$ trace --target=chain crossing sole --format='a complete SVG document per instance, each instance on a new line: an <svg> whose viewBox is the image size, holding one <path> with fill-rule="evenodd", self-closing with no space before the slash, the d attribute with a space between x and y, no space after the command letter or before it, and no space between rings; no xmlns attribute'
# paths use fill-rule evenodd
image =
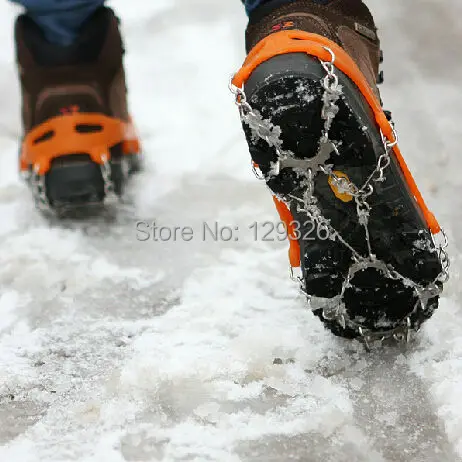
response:
<svg viewBox="0 0 462 462"><path fill-rule="evenodd" d="M295 159L312 159L318 154L324 123L322 116L324 88L320 82L326 74L318 60L300 52L273 57L257 68L246 83L245 92L252 108L281 129L282 148L285 152L290 151ZM403 276L425 287L437 278L442 269L434 243L423 216L411 193L396 159L392 156L383 182L376 183L368 202L371 207L368 225L372 253L380 260L390 265ZM301 263L305 289L308 295L327 305L338 299L342 291L342 286L354 261L352 251L337 239L330 239L327 232L320 232L300 205L306 191L306 172L301 172L294 162L292 167L283 168L275 175L274 166L279 160L275 150L243 123L252 158L262 172L271 190L289 204L295 222L300 224ZM386 277L379 268L366 267L357 271L343 294L343 302L349 318L355 323L373 332L387 331L407 322L416 330L438 308L438 296L431 297L423 307L413 289L401 281ZM363 185L374 170L385 149L371 110L355 85L341 72L337 71L343 94L337 102L339 110L333 121L329 136L339 150L331 152L324 164L331 165L336 174L346 176L354 185ZM314 179L314 194L320 211L345 241L361 255L367 257L369 253L365 228L359 223L357 205L348 195L336 194L327 174L319 171ZM334 334L349 338L361 336L357 329L325 317L325 309L321 308L313 311Z"/></svg>

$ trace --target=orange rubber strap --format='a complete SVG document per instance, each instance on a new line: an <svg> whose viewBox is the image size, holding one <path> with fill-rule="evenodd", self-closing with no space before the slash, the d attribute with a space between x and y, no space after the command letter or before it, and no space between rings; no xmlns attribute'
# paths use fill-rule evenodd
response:
<svg viewBox="0 0 462 462"><path fill-rule="evenodd" d="M81 154L88 154L95 163L101 164L110 159L110 149L121 142L123 154L134 154L140 152L140 147L132 121L127 122L101 114L85 113L76 113L54 117L37 126L28 133L23 142L20 163L21 170L25 171L32 167L37 174L44 175L49 171L53 159L66 155ZM97 131L90 133L83 133L78 131L79 126L95 126Z"/></svg>
<svg viewBox="0 0 462 462"><path fill-rule="evenodd" d="M278 32L268 36L257 44L249 54L242 67L232 80L234 85L241 88L253 72L259 65L275 56L290 53L305 53L316 57L323 61L331 62L332 56L325 47L331 48L335 55L335 66L345 74L354 82L365 98L374 114L376 122L384 135L391 143L395 142L392 127L383 111L380 103L376 97L366 79L354 61L342 48L332 41L319 35L297 30ZM397 145L393 149L393 150L409 188L422 212L431 234L438 234L441 230L437 220L428 208ZM295 251L291 239L291 254ZM277 209L280 211L281 205Z"/></svg>
<svg viewBox="0 0 462 462"><path fill-rule="evenodd" d="M300 246L297 235L296 228L293 216L288 208L285 203L279 200L273 195L273 198L276 208L285 227L288 235L290 245L289 250L289 259L291 267L295 268L300 266Z"/></svg>

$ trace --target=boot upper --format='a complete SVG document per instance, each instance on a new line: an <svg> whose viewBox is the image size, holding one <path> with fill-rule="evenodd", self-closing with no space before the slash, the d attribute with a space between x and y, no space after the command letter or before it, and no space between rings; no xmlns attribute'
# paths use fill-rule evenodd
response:
<svg viewBox="0 0 462 462"><path fill-rule="evenodd" d="M374 92L379 95L377 87L377 78L379 74L379 66L381 58L380 43L377 33L377 29L372 16L366 5L361 0L299 0L291 2L277 0L273 0L260 7L251 15L246 32L246 47L248 52L261 40L270 34L285 30L296 29L324 36L340 45L354 60L366 78Z"/></svg>

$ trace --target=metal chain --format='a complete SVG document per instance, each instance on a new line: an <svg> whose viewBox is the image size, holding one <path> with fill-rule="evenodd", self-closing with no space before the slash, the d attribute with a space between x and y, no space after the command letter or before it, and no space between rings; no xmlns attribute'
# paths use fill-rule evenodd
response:
<svg viewBox="0 0 462 462"><path fill-rule="evenodd" d="M36 207L40 210L45 211L50 210L50 205L47 194L46 187L45 175L41 175L39 172L38 167L34 167L34 171L30 174L30 183L32 192Z"/></svg>
<svg viewBox="0 0 462 462"><path fill-rule="evenodd" d="M111 165L106 154L103 154L102 157L101 172L104 184L104 188L105 198L108 198L115 195L115 189L114 184L112 180L112 172Z"/></svg>
<svg viewBox="0 0 462 462"><path fill-rule="evenodd" d="M320 142L325 144L329 139L329 132L333 122L339 110L339 108L336 103L341 96L342 92L338 77L335 71L335 55L330 48L324 47L331 55L331 62L320 62L326 73L326 75L322 80L322 85L324 89L324 93L322 98L323 102L323 106L321 116L324 121L324 130Z"/></svg>
<svg viewBox="0 0 462 462"><path fill-rule="evenodd" d="M433 239L435 247L438 251L440 260L442 267L442 271L438 277L437 282L444 284L448 282L450 278L450 272L449 272L451 264L449 255L447 250L449 246L449 242L448 237L444 229L441 229L439 236L443 239L441 243L437 243L437 237L433 235Z"/></svg>
<svg viewBox="0 0 462 462"><path fill-rule="evenodd" d="M443 269L433 283L423 287L402 275L390 265L378 259L373 253L368 226L371 208L367 200L374 192L374 184L385 181L385 172L391 164L391 152L398 142L398 136L392 123L393 141L388 140L381 131L384 152L379 158L375 169L360 188L344 177L339 177L333 170L333 166L327 163L332 154L341 155L334 141L329 139L329 133L339 109L336 103L341 96L342 92L335 66L335 54L331 49L324 47L331 54L331 62L319 61L326 73L321 82L324 90L321 116L324 121L324 127L321 135L319 151L313 159L294 159L293 154L282 149L281 130L268 119L264 119L249 103L243 88L239 88L231 83L229 87L235 98L235 102L239 109L241 120L249 126L255 136L267 142L269 146L276 149L278 160L266 177L277 176L282 168L292 167L304 172L303 185L307 187L302 197L292 194L287 197L277 197L290 207L292 200L297 203L297 210L304 213L316 223L329 231L330 238L338 241L351 251L353 263L343 283L340 295L328 301L323 310L323 317L327 320L338 322L344 329L348 326L359 334L368 349L374 341L382 341L391 338L404 343L409 342L412 326L411 316L421 309L425 310L430 299L441 294L443 284L449 279L450 260L447 252L448 240L444 230L440 231L443 241L439 244L433 239ZM366 328L350 318L343 302L343 298L355 275L368 268L373 268L381 272L387 278L400 281L405 286L413 289L417 300L414 309L393 329L376 332ZM355 200L359 223L363 226L369 255L364 257L348 243L322 214L314 194L314 178L319 172L328 176L339 192L351 195ZM294 269L290 268L291 277L299 282L302 293L310 299L312 298L306 291L303 278L294 276ZM257 179L262 177L261 172L256 172Z"/></svg>

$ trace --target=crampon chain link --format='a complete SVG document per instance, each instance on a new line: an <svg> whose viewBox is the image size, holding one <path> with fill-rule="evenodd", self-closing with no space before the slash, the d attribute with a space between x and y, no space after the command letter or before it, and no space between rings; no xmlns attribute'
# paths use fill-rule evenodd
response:
<svg viewBox="0 0 462 462"><path fill-rule="evenodd" d="M385 151L379 158L376 167L360 188L344 177L339 177L333 170L333 166L327 163L332 153L341 155L337 146L329 137L329 131L339 110L336 104L342 93L335 67L336 56L330 48L324 47L331 55L331 61L319 61L326 73L321 82L324 91L321 117L325 121L320 141L320 147L316 156L309 159L295 159L290 151L283 151L280 129L269 120L262 117L260 113L252 108L247 99L244 89L236 86L231 81L229 87L235 98L235 103L239 110L241 121L249 126L253 133L277 151L277 161L272 164L268 177L276 176L283 168L292 167L304 174L303 185L307 187L301 198L291 193L284 197L277 195L278 199L286 204L289 209L295 203L299 212L303 212L316 224L328 230L332 240L337 240L352 253L352 263L342 285L341 293L328 301L322 309L323 318L337 323L344 329L349 328L355 331L368 349L375 342L382 342L388 339L394 339L400 343L409 343L412 331L416 331L421 327L412 325L411 317L420 310L426 311L429 300L441 294L442 284L448 281L450 262L447 251L448 241L446 233L442 229L438 236L443 237L440 243L435 236L433 240L442 266L442 271L432 283L424 287L401 274L389 264L380 260L374 255L370 240L369 227L369 220L371 209L367 199L374 193L374 184L385 181L387 168L391 165L391 153L399 139L391 121L394 139L390 141L380 132ZM375 331L367 328L351 319L343 302L345 293L355 275L368 268L373 268L382 273L386 278L399 281L405 286L413 289L417 300L412 312L407 314L394 329ZM327 175L339 192L348 194L355 199L359 224L364 228L368 254L364 257L350 245L323 215L314 194L314 179L319 173ZM299 283L302 292L310 301L312 297L306 292L304 279L300 276L295 276L294 268L289 268L292 279ZM252 162L252 167L259 180L266 178Z"/></svg>

